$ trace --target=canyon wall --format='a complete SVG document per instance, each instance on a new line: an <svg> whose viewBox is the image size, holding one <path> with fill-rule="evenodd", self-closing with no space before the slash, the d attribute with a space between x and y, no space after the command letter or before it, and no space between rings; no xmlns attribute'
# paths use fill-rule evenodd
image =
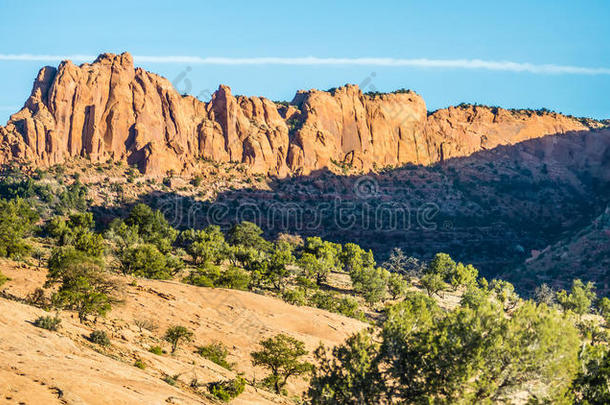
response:
<svg viewBox="0 0 610 405"><path fill-rule="evenodd" d="M367 171L377 167L396 166L408 163L429 164L453 157L466 156L481 150L543 136L589 129L589 123L559 114L526 110L518 111L471 105L452 107L428 114L424 100L411 90L385 94L364 94L357 86L349 85L328 91L299 91L289 105L278 104L261 97L233 96L229 87L221 85L208 103L192 97L180 95L167 79L135 67L131 55L124 53L120 55L102 54L93 63L77 66L67 60L56 68L44 67L38 74L31 93L22 110L11 116L6 126L0 128L0 163L17 161L39 166L48 166L62 162L71 157L83 156L95 161L114 159L137 165L143 173L162 176L168 172L188 173L200 159L246 163L253 172L279 176L308 173L326 167L351 167Z"/></svg>

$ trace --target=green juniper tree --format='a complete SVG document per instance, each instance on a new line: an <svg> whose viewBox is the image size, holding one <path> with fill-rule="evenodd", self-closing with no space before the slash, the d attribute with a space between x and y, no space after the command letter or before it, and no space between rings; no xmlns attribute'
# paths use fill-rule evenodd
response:
<svg viewBox="0 0 610 405"><path fill-rule="evenodd" d="M371 334L365 331L352 336L342 345L335 347L330 352L322 345L317 348L315 352L316 364L308 393L309 398L313 404L328 405L336 405L367 404L374 405L383 403L384 393L384 386L380 384L382 380L379 369L379 343L375 342Z"/></svg>
<svg viewBox="0 0 610 405"><path fill-rule="evenodd" d="M168 328L164 336L164 339L171 344L171 353L175 352L180 344L184 342L189 342L192 340L193 332L187 329L186 327L178 325L179 326L173 326Z"/></svg>
<svg viewBox="0 0 610 405"><path fill-rule="evenodd" d="M171 249L172 245L178 236L178 232L171 226L161 211L155 210L144 204L137 204L131 211L129 215L124 221L126 225L133 228L144 242L154 244L161 253L167 254Z"/></svg>
<svg viewBox="0 0 610 405"><path fill-rule="evenodd" d="M244 221L233 226L229 231L227 235L227 241L232 245L237 245L249 248L253 248L259 250L267 250L269 247L269 243L261 236L263 232L255 223Z"/></svg>
<svg viewBox="0 0 610 405"><path fill-rule="evenodd" d="M605 345L598 345L594 346L586 346L580 353L582 367L573 384L575 399L574 403L580 405L605 405L610 403L610 352Z"/></svg>
<svg viewBox="0 0 610 405"><path fill-rule="evenodd" d="M265 265L264 275L267 282L271 283L276 290L282 292L285 287L286 280L291 274L289 266L294 263L295 259L290 249L287 249L282 243L278 243L273 248L265 262L266 266Z"/></svg>
<svg viewBox="0 0 610 405"><path fill-rule="evenodd" d="M208 263L220 264L223 259L227 256L228 250L228 245L225 241L224 235L221 231L219 226L211 225L202 230L196 231L192 230L186 231L180 236L186 240L186 250L197 264Z"/></svg>
<svg viewBox="0 0 610 405"><path fill-rule="evenodd" d="M165 255L159 251L154 244L146 243L126 248L119 257L123 274L129 274L141 277L156 279L170 279L175 272L182 267L180 260L170 255Z"/></svg>
<svg viewBox="0 0 610 405"><path fill-rule="evenodd" d="M334 349L332 358L323 356L319 367L311 381L309 395L313 403L453 403L460 404L505 402L511 400L515 392L527 392L530 401L541 403L565 403L569 401L571 382L578 372L579 335L573 324L555 309L528 301L517 301L518 305L508 313L493 292L472 287L467 298L459 308L448 311L441 310L434 300L420 293L409 293L403 301L389 308L378 338L366 339L356 336Z"/></svg>
<svg viewBox="0 0 610 405"><path fill-rule="evenodd" d="M98 258L88 256L83 252L71 247L63 247L54 249L49 260L46 286L58 285L58 290L52 295L52 302L56 307L76 310L80 321L84 322L88 315L103 315L111 309L111 304L117 300L113 296L118 287L116 283L108 275L104 270L103 262Z"/></svg>
<svg viewBox="0 0 610 405"><path fill-rule="evenodd" d="M265 380L266 383L272 386L277 394L280 394L288 379L293 376L298 376L310 372L312 368L311 364L300 359L309 353L305 350L304 343L294 338L284 334L280 334L275 336L261 341L262 350L251 353L253 366L262 366L269 369L271 373Z"/></svg>
<svg viewBox="0 0 610 405"><path fill-rule="evenodd" d="M388 291L393 299L396 299L405 295L408 289L409 284L405 278L401 275L397 273L391 273L388 278L387 284L388 286Z"/></svg>
<svg viewBox="0 0 610 405"><path fill-rule="evenodd" d="M426 273L420 280L421 285L427 292L430 297L436 294L440 296L441 292L447 289L447 284L443 280L442 275L437 273Z"/></svg>
<svg viewBox="0 0 610 405"><path fill-rule="evenodd" d="M20 198L18 198L8 201L0 199L0 256L13 258L22 257L30 251L30 247L23 239L31 234L34 225L38 218L36 211L32 210L26 202Z"/></svg>
<svg viewBox="0 0 610 405"><path fill-rule="evenodd" d="M571 311L580 316L581 316L589 312L592 304L596 298L595 287L594 283L590 282L586 283L586 284L579 279L575 279L572 284L572 287L569 293L564 290L559 291L556 297L558 302L565 311Z"/></svg>

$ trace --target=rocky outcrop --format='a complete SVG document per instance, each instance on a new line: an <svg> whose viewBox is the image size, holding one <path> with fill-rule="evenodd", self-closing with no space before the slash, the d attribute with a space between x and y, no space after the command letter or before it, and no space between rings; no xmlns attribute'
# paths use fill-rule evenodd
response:
<svg viewBox="0 0 610 405"><path fill-rule="evenodd" d="M440 160L452 157L468 156L477 151L491 149L500 145L508 145L552 134L564 134L571 131L589 130L598 123L593 121L586 122L554 112L526 110L509 110L500 108L474 105L463 105L455 107L451 107L433 112L427 119L426 133L432 141L436 159Z"/></svg>
<svg viewBox="0 0 610 405"><path fill-rule="evenodd" d="M364 95L357 86L349 85L329 92L315 90L297 93L293 102L301 112L289 122L295 126L294 133L291 139L287 165L292 172L301 170L305 172L335 164L345 164L360 169L368 170L376 165L380 167L400 164L408 162L427 163L433 160L425 146L426 142L425 127L427 112L423 99L413 92L372 96Z"/></svg>
<svg viewBox="0 0 610 405"><path fill-rule="evenodd" d="M109 159L122 160L138 165L141 171L153 175L163 175L169 171L188 172L199 158L246 163L253 172L282 176L335 166L348 166L366 171L375 167L394 166L407 163L428 164L490 148L551 134L587 129L586 125L575 119L552 113L541 113L475 106L450 107L428 115L423 98L411 91L386 94L364 95L357 86L349 85L330 91L299 91L289 106L280 105L264 98L233 96L228 86L220 86L207 104L193 97L180 95L166 79L133 66L132 56L126 53L120 55L102 54L91 64L75 65L69 61L62 62L58 68L46 67L39 72L30 95L22 110L12 116L5 127L0 127L0 164L15 160L43 167L60 163L71 157L84 156L96 161Z"/></svg>
<svg viewBox="0 0 610 405"><path fill-rule="evenodd" d="M61 63L58 68L45 67L40 72L34 84L33 90L23 109L11 117L6 127L1 130L4 162L15 158L39 165L52 165L74 156L86 156L95 161L111 158L137 164L144 173L163 174L169 171L181 172L188 169L199 157L248 163L254 171L283 175L287 172L285 162L288 145L288 129L274 102L261 98L234 97L227 86L221 86L208 104L189 96L181 96L166 79L133 66L132 57L127 53L120 55L102 54L93 63L76 66L68 61Z"/></svg>

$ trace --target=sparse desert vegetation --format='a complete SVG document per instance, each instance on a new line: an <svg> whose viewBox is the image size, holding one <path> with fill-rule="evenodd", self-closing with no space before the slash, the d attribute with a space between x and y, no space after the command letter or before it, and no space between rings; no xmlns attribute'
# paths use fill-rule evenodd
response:
<svg viewBox="0 0 610 405"><path fill-rule="evenodd" d="M36 404L347 404L610 404L610 305L608 281L610 258L610 121L569 116L546 109L505 108L467 103L428 112L423 98L413 90L378 91L372 72L358 85L299 91L290 102L234 94L223 84L206 101L171 86L182 80L190 89L189 67L172 82L136 66L128 52L119 55L107 53L80 66L68 61L41 69L28 99L0 131L0 402ZM512 63L510 69L600 75L605 69ZM33 55L1 55L3 60L24 62Z"/></svg>
<svg viewBox="0 0 610 405"><path fill-rule="evenodd" d="M5 180L3 189L18 190L6 195L5 205L12 210L30 209L28 225L6 242L2 305L20 311L55 310L59 315L30 315L29 322L105 358L157 378L165 389L176 390L192 400L238 401L242 395L257 401L281 402L296 398L313 403L390 403L446 400L453 403L496 402L516 398L554 402L603 403L607 397L599 383L606 380L609 299L597 295L595 283L576 280L565 290L541 284L531 297L521 297L511 283L498 279L486 280L473 265L454 260L448 253L437 253L428 261L406 255L402 249L394 248L383 263L378 263L373 251L352 242L341 244L315 236L282 234L270 239L258 225L247 221L236 223L224 230L217 226L176 230L161 211L142 203L133 204L121 215L103 220L84 205L47 199L35 182L26 187L14 180ZM284 321L280 319L269 331L264 321L250 329L254 309L269 322L275 317L312 316L316 319L333 319L321 340L308 320L293 329L279 327ZM233 322L215 331L226 316L216 312L225 306ZM169 305L180 305L186 317L171 315ZM12 214L5 217L8 228L18 220ZM263 315L267 304L281 311ZM227 333L241 333L238 338L227 340ZM208 371L190 374L189 367ZM238 343L248 334L248 344ZM200 326L204 314L207 327Z"/></svg>

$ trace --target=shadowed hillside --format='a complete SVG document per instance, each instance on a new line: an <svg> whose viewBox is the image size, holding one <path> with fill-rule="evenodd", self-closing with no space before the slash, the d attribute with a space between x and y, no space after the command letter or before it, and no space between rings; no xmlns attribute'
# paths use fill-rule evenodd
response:
<svg viewBox="0 0 610 405"><path fill-rule="evenodd" d="M509 278L510 270L524 262L534 251L543 249L588 224L605 209L610 198L610 130L597 130L549 136L476 153L468 157L450 159L443 164L427 167L410 165L366 175L339 175L323 170L310 175L270 181L269 189L243 188L221 192L214 201L203 202L180 197L180 193L157 193L154 197L167 213L178 212L173 219L181 226L202 226L211 222L226 227L245 219L256 222L270 235L293 231L304 235L322 235L328 239L343 242L358 240L362 245L373 249L383 257L396 245L412 255L427 258L434 252L443 251L466 262L473 262L489 276L503 273ZM585 279L588 271L583 266L581 273Z"/></svg>

